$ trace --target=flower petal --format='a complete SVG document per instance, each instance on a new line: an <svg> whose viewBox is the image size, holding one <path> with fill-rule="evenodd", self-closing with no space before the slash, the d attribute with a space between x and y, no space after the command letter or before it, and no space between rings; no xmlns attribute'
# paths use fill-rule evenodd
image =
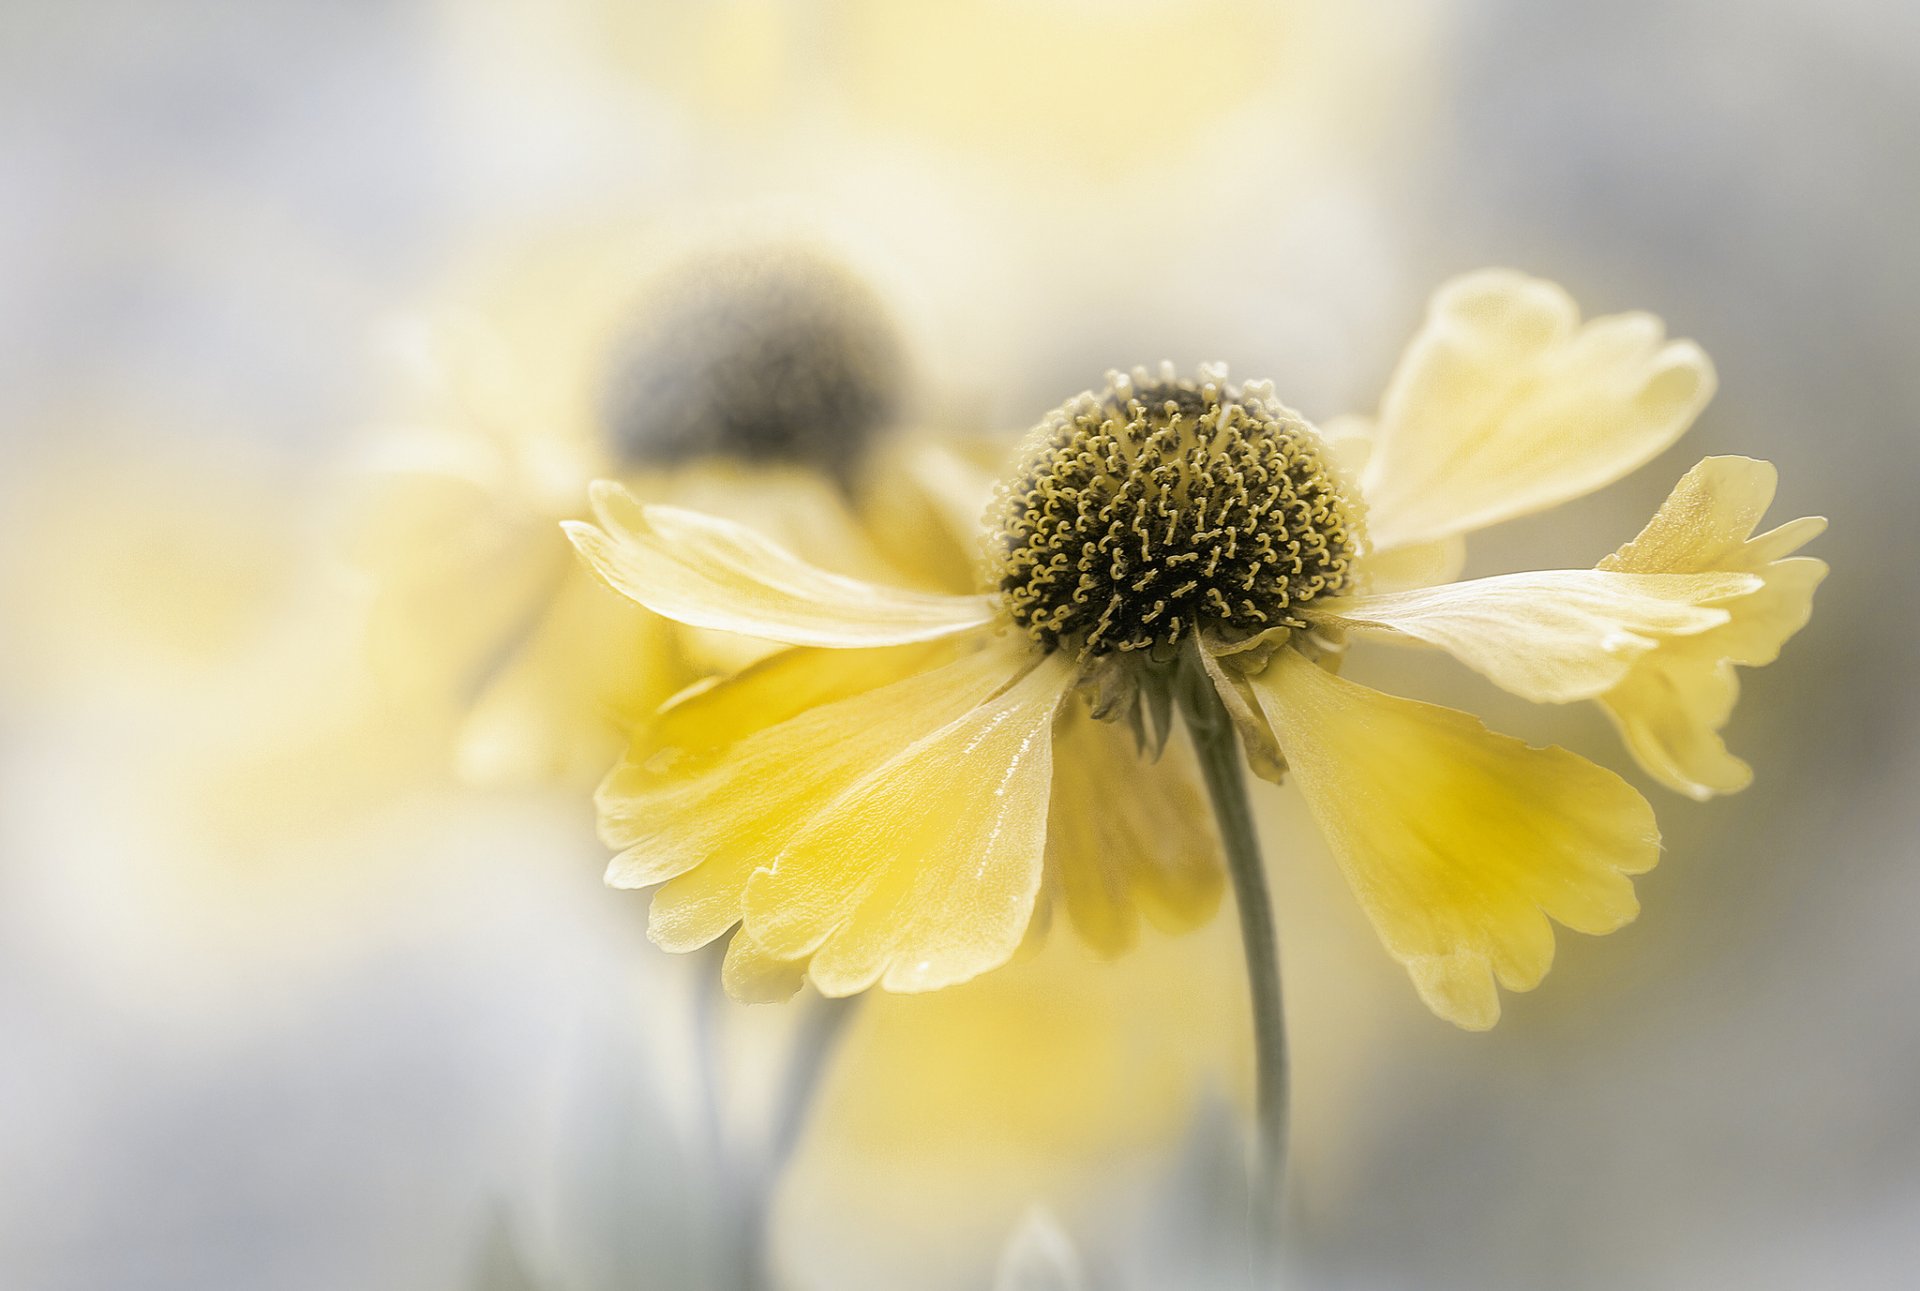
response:
<svg viewBox="0 0 1920 1291"><path fill-rule="evenodd" d="M1030 921L1043 876L1055 713L1072 680L1072 664L1062 655L1049 653L1015 684L898 751L836 795L747 886L745 929L770 954L791 958L812 954L808 977L823 994L842 997L878 984L891 991L926 991L960 982L1005 963L1019 947Z"/></svg>
<svg viewBox="0 0 1920 1291"><path fill-rule="evenodd" d="M1636 659L1668 637L1698 634L1728 622L1728 613L1707 603L1756 590L1760 580L1742 573L1626 574L1594 569L1504 575L1416 590L1348 598L1310 606L1310 618L1369 635L1409 639L1442 648L1509 691L1536 702L1559 703L1594 698L1621 682Z"/></svg>
<svg viewBox="0 0 1920 1291"><path fill-rule="evenodd" d="M743 1003L782 1003L792 998L802 987L806 965L805 959L784 959L768 953L743 930L736 933L728 944L722 967L723 984L731 997Z"/></svg>
<svg viewBox="0 0 1920 1291"><path fill-rule="evenodd" d="M1371 592L1382 593L1434 586L1455 581L1466 562L1466 546L1464 536L1456 534L1428 542L1410 544L1364 554L1361 569L1364 586Z"/></svg>
<svg viewBox="0 0 1920 1291"><path fill-rule="evenodd" d="M902 435L892 438L866 473L860 509L868 529L897 566L925 586L965 591L976 587L984 521L1009 445L993 440Z"/></svg>
<svg viewBox="0 0 1920 1291"><path fill-rule="evenodd" d="M961 597L891 588L828 572L806 562L743 525L672 507L640 505L618 485L603 480L594 485L593 500L598 525L569 521L562 526L587 562L611 587L648 608L682 623L799 645L857 649L930 640L986 625L995 616L995 604L987 597Z"/></svg>
<svg viewBox="0 0 1920 1291"><path fill-rule="evenodd" d="M579 775L589 782L616 756L622 735L640 724L686 677L676 637L680 629L611 591L574 564L542 617L523 642L517 642L480 689L460 729L455 756L463 780L484 786L523 783Z"/></svg>
<svg viewBox="0 0 1920 1291"><path fill-rule="evenodd" d="M1649 773L1673 789L1699 799L1743 789L1751 782L1751 768L1728 751L1720 735L1737 701L1739 684L1734 665L1763 666L1777 658L1783 643L1810 620L1812 596L1828 570L1823 561L1790 555L1826 527L1823 518L1805 517L1749 538L1774 497L1777 475L1770 463L1732 456L1706 458L1686 474L1652 520L1635 539L1601 562L1601 570L1641 573L1659 572L1738 571L1759 579L1758 590L1723 603L1730 621L1705 633L1669 641L1636 661L1628 675L1599 699L1636 759Z"/></svg>
<svg viewBox="0 0 1920 1291"><path fill-rule="evenodd" d="M1225 875L1206 805L1198 789L1193 756L1183 737L1174 737L1156 762L1143 758L1128 726L1091 717L1082 703L1069 702L1056 719L1054 768L1047 854L1051 881L1078 933L1103 954L1116 955L1135 944L1140 914L1164 932L1183 932L1206 922L1218 908Z"/></svg>
<svg viewBox="0 0 1920 1291"><path fill-rule="evenodd" d="M642 750L649 762L664 750L680 756L714 751L817 707L851 697L930 668L954 656L955 643L948 641L864 650L833 650L803 647L783 648L730 676L703 679L666 700L645 733Z"/></svg>
<svg viewBox="0 0 1920 1291"><path fill-rule="evenodd" d="M1714 372L1705 355L1689 341L1665 342L1660 322L1648 314L1609 315L1580 326L1575 302L1554 284L1506 270L1485 270L1453 280L1436 293L1425 322L1387 386L1363 483L1371 540L1382 550L1465 532L1555 505L1619 479L1669 446L1693 421L1714 390Z"/></svg>
<svg viewBox="0 0 1920 1291"><path fill-rule="evenodd" d="M1432 1011L1467 1029L1487 1029L1499 1018L1495 980L1511 990L1532 989L1550 966L1554 946L1549 917L1580 932L1606 933L1633 919L1638 906L1628 876L1651 868L1660 852L1657 829L1648 803L1619 777L1561 748L1536 748L1490 731L1466 713L1380 694L1319 668L1293 649L1282 649L1252 686L1310 806L1359 900L1390 952L1405 965Z"/></svg>
<svg viewBox="0 0 1920 1291"><path fill-rule="evenodd" d="M720 757L697 761L691 773L656 766L652 758L631 759L606 778L598 797L601 833L608 845L623 849L609 867L607 882L626 889L665 882L653 901L650 935L669 950L691 950L719 936L741 918L743 895L754 870L771 864L792 839L842 791L923 738L964 717L1005 685L1020 664L1005 651L986 651L807 711L729 745ZM795 958L782 947L768 948L777 957Z"/></svg>

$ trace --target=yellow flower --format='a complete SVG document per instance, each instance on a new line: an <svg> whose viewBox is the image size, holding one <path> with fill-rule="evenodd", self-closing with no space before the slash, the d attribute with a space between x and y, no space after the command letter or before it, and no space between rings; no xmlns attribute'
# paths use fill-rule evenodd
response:
<svg viewBox="0 0 1920 1291"><path fill-rule="evenodd" d="M903 345L879 296L830 256L801 244L760 244L693 251L664 267L643 241L625 233L574 239L561 254L536 256L489 283L476 304L443 312L424 339L429 396L409 427L378 447L358 547L378 586L371 628L377 669L394 696L441 711L463 775L479 782L521 781L603 770L623 732L696 677L741 667L767 651L763 643L670 625L606 589L570 559L555 523L574 514L589 479L616 476L641 497L710 509L762 531L843 572L882 579L901 576L865 534L849 489L882 434L905 413L909 382Z"/></svg>
<svg viewBox="0 0 1920 1291"><path fill-rule="evenodd" d="M1649 804L1621 778L1563 749L1528 747L1457 711L1379 693L1338 674L1349 634L1437 645L1530 700L1601 699L1648 766L1720 771L1701 762L1727 712L1726 664L1766 660L1802 618L1816 565L1776 560L1815 532L1810 521L1745 540L1772 484L1732 458L1704 462L1640 538L1597 567L1449 582L1465 532L1555 505L1610 483L1674 443L1712 394L1713 373L1703 353L1640 313L1582 321L1560 288L1504 270L1447 283L1392 379L1375 422L1323 436L1259 384L1229 385L1224 371L1112 374L1106 391L1073 399L1033 431L990 516L983 592L940 596L837 576L724 519L640 503L615 484L594 487L595 523L566 526L586 562L614 589L678 623L783 642L791 648L674 706L603 784L599 800L616 886L655 885L654 937L685 950L729 932L728 985L747 998L791 992L804 974L824 994L930 990L967 980L1012 958L1055 894L1093 939L1124 944L1128 907L1176 929L1208 917L1220 885L1171 714L1225 710L1255 771L1296 781L1377 933L1436 1014L1476 1030L1497 1020L1498 990L1536 986L1553 957L1552 921L1596 935L1620 927L1638 911L1630 878L1655 864L1660 840ZM1106 746L1128 727L1147 758Z"/></svg>
<svg viewBox="0 0 1920 1291"><path fill-rule="evenodd" d="M1073 1216L1112 1205L1116 1193L1163 1168L1209 1095L1231 1106L1245 1100L1250 1069L1239 948L1223 920L1178 939L1147 935L1125 959L1111 962L1066 937L1052 937L1034 953L965 985L928 996L874 996L853 1013L780 1193L776 1239L798 1285L919 1286L911 1263L937 1250L943 1286L982 1286L999 1236L1035 1198L1047 1198ZM897 1239L878 1250L860 1239L877 1224ZM859 1277L844 1267L850 1258L860 1261Z"/></svg>

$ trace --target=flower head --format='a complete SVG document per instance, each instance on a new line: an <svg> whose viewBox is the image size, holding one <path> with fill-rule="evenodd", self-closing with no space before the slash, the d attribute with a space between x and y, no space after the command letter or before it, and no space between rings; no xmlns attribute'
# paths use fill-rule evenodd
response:
<svg viewBox="0 0 1920 1291"><path fill-rule="evenodd" d="M1269 385L1228 386L1223 368L1202 368L1198 380L1179 380L1170 365L1157 375L1112 373L1103 395L1084 394L1051 414L1035 431L997 505L990 543L994 579L1010 618L1044 649L1069 651L1081 660L1132 650L1167 659L1188 634L1200 630L1240 637L1283 626L1305 626L1297 612L1316 597L1336 595L1352 584L1361 539L1358 497L1330 468L1318 433L1275 400Z"/></svg>
<svg viewBox="0 0 1920 1291"><path fill-rule="evenodd" d="M603 770L624 732L697 677L746 665L770 648L749 638L687 630L613 594L570 560L554 524L576 512L589 480L611 476L644 498L710 509L758 529L843 572L885 579L897 574L869 536L848 490L905 408L910 382L903 341L877 292L833 257L806 244L759 243L706 250L659 267L624 239L589 241L556 257L536 257L431 328L429 397L414 429L388 440L372 471L377 484L360 545L379 586L372 627L377 665L394 694L419 705L425 695L453 731L457 766L470 780L520 782Z"/></svg>
<svg viewBox="0 0 1920 1291"><path fill-rule="evenodd" d="M1495 270L1448 283L1390 383L1377 420L1323 435L1258 384L1231 385L1224 371L1120 375L1054 413L1034 432L990 512L982 590L971 596L929 595L831 575L732 524L596 489L594 523L567 526L585 560L616 590L678 622L785 642L792 648L671 706L603 785L600 800L616 885L656 885L653 933L682 950L736 930L726 961L730 987L751 998L791 992L805 973L823 993L936 989L1004 964L1057 897L1082 929L1122 946L1127 909L1176 927L1210 914L1220 884L1183 755L1152 760L1168 744L1175 691L1200 685L1230 714L1254 770L1297 783L1375 928L1435 1013L1475 1029L1498 1018L1498 985L1529 990L1551 964L1554 922L1595 934L1618 928L1638 910L1630 878L1656 862L1660 841L1650 806L1626 781L1579 756L1497 735L1465 713L1380 693L1339 675L1351 637L1442 647L1513 692L1542 702L1601 701L1651 772L1692 792L1737 786L1716 735L1731 707L1730 665L1767 661L1804 618L1819 562L1783 559L1819 527L1811 520L1748 538L1772 491L1771 469L1739 458L1703 462L1641 536L1595 568L1453 581L1466 531L1553 505L1611 482L1673 443L1712 393L1712 371L1701 351L1638 313L1582 322L1562 290ZM1111 738L1126 715L1146 756Z"/></svg>

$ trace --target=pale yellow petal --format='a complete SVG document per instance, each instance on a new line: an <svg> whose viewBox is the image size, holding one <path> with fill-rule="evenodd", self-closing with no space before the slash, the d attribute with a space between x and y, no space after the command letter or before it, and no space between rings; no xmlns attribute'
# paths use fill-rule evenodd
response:
<svg viewBox="0 0 1920 1291"><path fill-rule="evenodd" d="M1043 876L1055 711L1072 680L1072 664L1062 655L1044 655L1016 684L898 751L834 797L748 886L745 928L769 953L789 957L812 953L808 977L823 994L840 997L874 985L901 992L927 991L960 982L1005 963L1019 947L1030 921Z"/></svg>
<svg viewBox="0 0 1920 1291"><path fill-rule="evenodd" d="M1506 270L1487 270L1457 278L1436 293L1425 324L1406 352L1385 393L1364 481L1370 539L1380 549L1424 542L1538 511L1600 488L1649 460L1675 441L1709 400L1716 381L1709 360L1691 341L1665 341L1660 321L1644 313L1609 316L1581 325L1574 301L1556 285Z"/></svg>
<svg viewBox="0 0 1920 1291"><path fill-rule="evenodd" d="M882 451L868 472L862 494L862 514L877 543L902 570L909 571L916 583L955 592L973 591L977 586L984 538L983 523L1002 464L1013 445L996 441L902 436Z"/></svg>
<svg viewBox="0 0 1920 1291"><path fill-rule="evenodd" d="M1771 463L1738 456L1707 457L1690 469L1637 536L1598 564L1600 569L1642 573L1663 573L1758 568L1746 555L1746 541L1770 505L1777 486L1777 472Z"/></svg>
<svg viewBox="0 0 1920 1291"><path fill-rule="evenodd" d="M796 466L753 466L721 458L687 463L665 477L666 486L647 493L632 488L637 500L693 511L746 526L809 563L843 575L879 583L903 582L900 567L877 545L874 536L854 510L841 487L819 471ZM627 515L623 503L614 503L613 516Z"/></svg>
<svg viewBox="0 0 1920 1291"><path fill-rule="evenodd" d="M856 649L930 640L984 626L997 612L989 598L949 596L887 587L828 572L806 562L743 525L671 507L639 505L618 486L602 481L594 486L596 525L569 521L563 526L585 560L611 587L652 610L686 624L799 645Z"/></svg>
<svg viewBox="0 0 1920 1291"><path fill-rule="evenodd" d="M480 541L465 550L437 543L413 565L394 557L374 595L366 627L369 665L377 679L395 695L414 700L434 695L457 707L465 704L506 652L516 648L539 623L553 595L575 563L548 523L502 513Z"/></svg>
<svg viewBox="0 0 1920 1291"><path fill-rule="evenodd" d="M686 681L687 671L675 641L676 626L615 593L575 565L544 616L526 640L506 644L506 656L480 688L459 733L456 756L462 778L477 784L514 784L575 775L596 776L614 759L622 738Z"/></svg>
<svg viewBox="0 0 1920 1291"><path fill-rule="evenodd" d="M1287 767L1277 742L1251 691L1248 674L1261 668L1272 648L1257 641L1243 649L1222 643L1203 633L1200 645L1200 657L1204 668L1241 740L1242 751L1248 766L1255 774L1276 784L1284 783Z"/></svg>
<svg viewBox="0 0 1920 1291"><path fill-rule="evenodd" d="M1512 991L1533 988L1550 966L1554 944L1548 917L1581 932L1606 933L1633 919L1638 908L1628 875L1647 871L1659 857L1658 833L1649 804L1619 777L1560 748L1530 748L1457 711L1388 696L1339 678L1286 648L1252 684L1309 805L1362 905L1389 951L1406 966L1430 1009L1463 1027L1482 1030L1498 1019L1497 981Z"/></svg>
<svg viewBox="0 0 1920 1291"><path fill-rule="evenodd" d="M784 648L730 676L705 678L667 699L645 731L644 744L653 749L695 754L720 749L755 732L775 726L810 709L856 695L929 668L953 656L957 647L948 641L865 650L833 650L803 647Z"/></svg>
<svg viewBox="0 0 1920 1291"><path fill-rule="evenodd" d="M1316 422L1315 427L1324 446L1327 457L1343 478L1353 480L1362 479L1374 445L1375 427L1372 418L1355 414L1341 414Z"/></svg>
<svg viewBox="0 0 1920 1291"><path fill-rule="evenodd" d="M1619 683L1637 659L1657 647L1663 638L1698 634L1729 622L1729 613L1708 603L1756 590L1759 579L1741 573L1629 574L1595 570L1572 570L1497 576L1424 589L1340 599L1310 606L1310 618L1364 635L1414 641L1444 649L1503 688L1535 702L1562 703L1597 697Z"/></svg>
<svg viewBox="0 0 1920 1291"><path fill-rule="evenodd" d="M1360 566L1361 576L1368 591L1378 593L1408 590L1449 583L1457 579L1466 561L1466 545L1464 537L1456 534L1426 542L1409 544L1380 551L1367 551Z"/></svg>
<svg viewBox="0 0 1920 1291"><path fill-rule="evenodd" d="M1627 676L1599 699L1637 761L1663 784L1699 799L1741 790L1751 782L1751 768L1728 751L1720 734L1734 710L1740 685L1734 666L1761 666L1774 662L1785 642L1809 621L1813 594L1828 570L1823 561L1790 554L1825 529L1824 519L1805 517L1749 538L1774 497L1776 474L1771 464L1740 457L1705 458L1686 475L1640 535L1600 563L1600 569L1641 573L1737 571L1761 580L1756 591L1720 602L1730 620L1700 635L1669 640L1637 661Z"/></svg>
<svg viewBox="0 0 1920 1291"><path fill-rule="evenodd" d="M743 892L755 869L771 864L795 836L840 793L923 738L963 718L1007 683L1019 665L1019 656L992 649L806 712L740 740L690 774L656 766L648 743L603 782L598 797L601 833L608 846L622 849L607 871L610 885L627 888L663 883L653 902L650 935L669 950L689 950L714 939L740 918Z"/></svg>
<svg viewBox="0 0 1920 1291"><path fill-rule="evenodd" d="M780 1003L789 1000L802 988L806 965L805 959L783 959L768 952L742 930L729 941L722 968L722 981L730 997L745 1003Z"/></svg>
<svg viewBox="0 0 1920 1291"><path fill-rule="evenodd" d="M1176 734L1156 762L1141 756L1130 728L1118 722L1093 720L1082 703L1069 702L1054 727L1055 756L1047 853L1052 884L1079 934L1103 954L1118 954L1135 944L1141 915L1163 931L1184 932L1209 920L1218 908L1224 875L1217 842L1186 738Z"/></svg>

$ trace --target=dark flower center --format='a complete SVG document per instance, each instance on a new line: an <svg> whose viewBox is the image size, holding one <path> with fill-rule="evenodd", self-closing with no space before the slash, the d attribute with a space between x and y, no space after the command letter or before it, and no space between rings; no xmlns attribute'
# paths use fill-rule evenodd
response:
<svg viewBox="0 0 1920 1291"><path fill-rule="evenodd" d="M1146 649L1161 657L1197 627L1237 640L1276 627L1301 625L1292 612L1310 600L1349 588L1360 535L1359 508L1350 489L1328 468L1319 434L1275 399L1265 383L1228 386L1223 369L1203 367L1197 379L1180 379L1169 366L1158 375L1110 373L1106 392L1084 394L1055 411L1029 436L1013 478L1000 490L990 551L994 575L1011 617L1041 645L1089 656Z"/></svg>

